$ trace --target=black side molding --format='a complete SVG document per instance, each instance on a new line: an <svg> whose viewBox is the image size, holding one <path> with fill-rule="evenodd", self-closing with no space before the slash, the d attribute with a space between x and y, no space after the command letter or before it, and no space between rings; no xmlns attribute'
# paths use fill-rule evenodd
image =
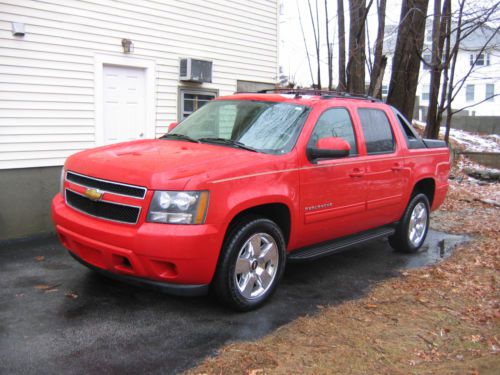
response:
<svg viewBox="0 0 500 375"><path fill-rule="evenodd" d="M445 141L441 140L429 139L423 139L423 141L426 147L429 148L446 148L448 147Z"/></svg>
<svg viewBox="0 0 500 375"><path fill-rule="evenodd" d="M314 245L293 251L288 256L288 262L299 262L310 261L342 251L352 246L358 245L380 238L389 236L395 233L395 229L393 225L389 225L374 229L352 235Z"/></svg>

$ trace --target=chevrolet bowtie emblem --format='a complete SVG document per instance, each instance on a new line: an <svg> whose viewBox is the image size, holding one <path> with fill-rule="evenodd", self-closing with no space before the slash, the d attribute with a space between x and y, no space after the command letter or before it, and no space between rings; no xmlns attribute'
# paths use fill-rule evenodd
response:
<svg viewBox="0 0 500 375"><path fill-rule="evenodd" d="M86 197L94 201L97 201L101 199L104 193L103 191L93 188L87 188L84 194Z"/></svg>

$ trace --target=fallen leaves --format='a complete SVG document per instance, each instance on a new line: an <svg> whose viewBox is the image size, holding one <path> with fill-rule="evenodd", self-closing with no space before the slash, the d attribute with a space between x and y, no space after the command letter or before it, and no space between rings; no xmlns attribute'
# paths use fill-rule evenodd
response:
<svg viewBox="0 0 500 375"><path fill-rule="evenodd" d="M47 285L49 284L37 284L39 285L35 285L34 288L42 291L46 293L49 293L58 291L57 287L61 285L62 284Z"/></svg>
<svg viewBox="0 0 500 375"><path fill-rule="evenodd" d="M77 293L73 291L69 291L71 292L66 293L66 297L70 298L71 299L77 299L79 297Z"/></svg>
<svg viewBox="0 0 500 375"><path fill-rule="evenodd" d="M498 207L481 201L488 200L500 201L499 184L478 184L456 170L448 195L441 209L433 213L432 224L435 229L470 235L471 241L457 248L451 256L437 265L422 269L403 271L400 277L382 282L364 298L334 306L318 306L318 316L300 318L296 321L279 328L276 332L258 341L232 344L222 349L217 357L207 359L193 374L254 374L329 373L459 373L463 374L494 373L498 372L498 356L500 349L500 297L498 292L500 263L500 217Z"/></svg>

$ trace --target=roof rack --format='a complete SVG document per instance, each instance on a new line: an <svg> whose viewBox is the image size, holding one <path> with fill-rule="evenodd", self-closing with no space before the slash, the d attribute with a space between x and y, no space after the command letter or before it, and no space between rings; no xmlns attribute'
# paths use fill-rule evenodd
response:
<svg viewBox="0 0 500 375"><path fill-rule="evenodd" d="M338 91L325 90L315 89L301 89L279 88L272 89L268 89L258 90L257 93L272 93L272 92L284 94L288 94L295 95L296 98L299 98L304 95L315 95L319 96L323 99L341 98L352 99L362 99L369 100L375 102L380 102L381 100L377 98L368 95L362 94L354 94L346 92Z"/></svg>

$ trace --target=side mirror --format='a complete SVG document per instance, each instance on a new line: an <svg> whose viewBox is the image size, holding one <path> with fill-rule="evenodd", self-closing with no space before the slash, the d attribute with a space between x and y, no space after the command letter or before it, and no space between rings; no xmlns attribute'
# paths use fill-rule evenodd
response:
<svg viewBox="0 0 500 375"><path fill-rule="evenodd" d="M179 123L180 122L173 122L169 124L167 132L168 133L176 127Z"/></svg>
<svg viewBox="0 0 500 375"><path fill-rule="evenodd" d="M329 137L323 138L317 141L316 147L307 147L307 154L310 160L314 161L318 159L327 159L343 157L347 157L350 152L350 147L349 143L345 140L341 138L335 137Z"/></svg>

